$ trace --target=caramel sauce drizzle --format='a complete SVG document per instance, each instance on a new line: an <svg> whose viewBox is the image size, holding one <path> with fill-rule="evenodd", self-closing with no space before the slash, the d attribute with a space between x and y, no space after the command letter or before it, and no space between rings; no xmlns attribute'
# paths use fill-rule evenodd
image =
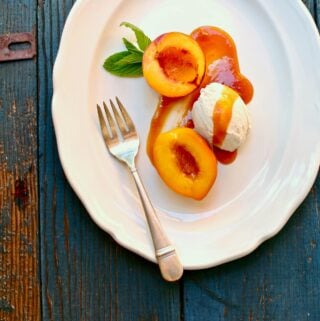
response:
<svg viewBox="0 0 320 321"><path fill-rule="evenodd" d="M220 28L208 26L204 26L196 29L191 33L191 37L198 42L205 55L206 61L206 70L201 85L195 91L184 97L174 98L160 97L157 108L152 119L148 136L147 147L147 153L152 163L153 157L152 152L154 143L159 134L162 132L168 118L174 110L178 106L184 110L180 119L176 127L192 127L192 120L190 120L190 112L194 103L198 98L200 93L200 89L213 82L217 82L225 85L233 89L239 94L246 104L250 102L253 96L253 87L251 83L240 71L237 53L235 44L230 35ZM225 117L220 127L215 130L214 137L220 144L223 140L232 114L232 109L226 113L218 112L223 108L216 106L217 111L213 116L214 125L221 123L217 118ZM214 151L218 160L222 163L227 164L232 162L236 158L237 152L230 152L219 150L215 146Z"/></svg>
<svg viewBox="0 0 320 321"><path fill-rule="evenodd" d="M183 111L181 119L175 127L191 127L192 125L189 112L191 109L193 104L199 95L196 91L184 97L174 98L167 97L163 96L160 97L158 105L151 121L147 142L147 153L151 162L153 163L153 149L154 143L159 134L162 132L167 120L172 112L178 105L182 107ZM183 122L184 126L180 126Z"/></svg>
<svg viewBox="0 0 320 321"><path fill-rule="evenodd" d="M238 97L237 93L227 87L224 87L219 100L216 104L213 110L213 120L214 128L213 139L212 144L218 146L222 145L227 132L227 129L232 116L232 111L234 103Z"/></svg>

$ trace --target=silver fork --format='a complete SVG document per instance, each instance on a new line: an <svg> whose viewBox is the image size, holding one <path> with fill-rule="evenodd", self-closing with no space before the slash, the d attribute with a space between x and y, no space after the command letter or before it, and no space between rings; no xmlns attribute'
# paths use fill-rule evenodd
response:
<svg viewBox="0 0 320 321"><path fill-rule="evenodd" d="M175 281L181 278L183 272L183 268L180 262L174 247L166 235L162 227L138 173L135 164L135 157L139 148L139 139L134 125L129 115L120 100L116 97L117 104L119 108L120 114L111 99L110 104L116 122L113 118L110 111L105 102L103 104L106 117L103 116L103 112L98 104L97 107L100 125L103 137L106 145L111 155L123 162L128 166L133 176L141 201L149 227L155 251L155 255L160 268L161 273L164 279L168 281ZM118 127L119 134L116 132ZM107 120L108 128L105 119Z"/></svg>

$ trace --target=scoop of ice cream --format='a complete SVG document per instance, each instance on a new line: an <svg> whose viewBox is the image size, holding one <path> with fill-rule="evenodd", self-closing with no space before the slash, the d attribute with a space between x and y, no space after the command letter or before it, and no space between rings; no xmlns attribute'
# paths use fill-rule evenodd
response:
<svg viewBox="0 0 320 321"><path fill-rule="evenodd" d="M214 145L224 150L231 152L239 148L241 144L245 141L249 131L250 125L249 113L245 104L239 95L235 91L228 87L218 83L211 83L201 90L200 96L193 106L192 113L192 117L194 125L194 129L202 136L206 139L211 146Z"/></svg>

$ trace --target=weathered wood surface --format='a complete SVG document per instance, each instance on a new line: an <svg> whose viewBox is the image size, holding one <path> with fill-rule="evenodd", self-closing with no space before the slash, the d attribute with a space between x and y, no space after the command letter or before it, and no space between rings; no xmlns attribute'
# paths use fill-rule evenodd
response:
<svg viewBox="0 0 320 321"><path fill-rule="evenodd" d="M38 264L38 232L37 162L37 70L36 60L27 61L0 63L0 321L35 321L40 320L40 304ZM35 32L36 24L36 1L6 1L0 0L0 34L12 32Z"/></svg>
<svg viewBox="0 0 320 321"><path fill-rule="evenodd" d="M192 272L186 273L183 285L183 299L184 321L312 321L320 321L320 176L307 198L299 208L282 231L277 236L266 242L250 255L240 260L205 271ZM305 3L315 19L316 23L319 23L320 9L320 1L306 0Z"/></svg>
<svg viewBox="0 0 320 321"><path fill-rule="evenodd" d="M39 138L40 200L41 267L43 320L93 321L106 320L133 321L170 321L181 320L179 284L166 284L161 278L156 266L125 250L114 242L108 235L103 232L93 223L66 181L59 162L51 120L52 68L64 22L72 4L71 1L41 1L38 10L39 74Z"/></svg>
<svg viewBox="0 0 320 321"><path fill-rule="evenodd" d="M242 320L255 321L259 320L276 321L281 320L300 321L309 320L320 321L320 216L319 212L320 196L320 179L318 179L310 194L297 211L283 230L275 237L264 244L252 254L245 258L207 271L187 273L184 280L185 320L190 321Z"/></svg>
<svg viewBox="0 0 320 321"><path fill-rule="evenodd" d="M319 178L309 195L280 234L268 241L246 258L205 271L187 272L181 282L171 285L162 281L156 266L120 247L106 234L96 227L69 186L63 174L57 152L51 117L52 69L65 19L74 1L70 0L0 0L0 33L26 31L37 31L38 47L38 58L30 61L0 64L0 321L40 320L39 287L41 291L41 320L88 321L112 320L123 321L217 321L259 321L320 321L320 221L319 212L320 182ZM319 26L320 0L305 0L306 4ZM37 187L37 178L39 182L39 198ZM38 107L38 128L37 123L37 103ZM39 232L37 212L39 213Z"/></svg>

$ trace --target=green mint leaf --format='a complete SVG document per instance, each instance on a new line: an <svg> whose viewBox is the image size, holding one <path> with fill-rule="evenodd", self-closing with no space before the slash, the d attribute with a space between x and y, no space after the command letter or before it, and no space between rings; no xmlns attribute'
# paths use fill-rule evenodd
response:
<svg viewBox="0 0 320 321"><path fill-rule="evenodd" d="M130 54L120 59L116 64L118 65L122 65L138 63L142 64L143 53L141 52L130 52Z"/></svg>
<svg viewBox="0 0 320 321"><path fill-rule="evenodd" d="M130 28L135 34L138 46L138 47L125 38L122 39L127 51L118 52L108 57L105 61L103 65L104 69L109 72L115 75L123 77L137 77L143 75L142 68L143 52L152 41L144 34L142 30L128 22L122 22L121 25Z"/></svg>
<svg viewBox="0 0 320 321"><path fill-rule="evenodd" d="M124 44L128 51L133 52L137 52L141 53L142 51L139 49L133 44L125 38L122 38Z"/></svg>
<svg viewBox="0 0 320 321"><path fill-rule="evenodd" d="M108 57L105 61L103 65L104 69L114 75L120 76L123 77L137 77L142 76L142 67L141 62L139 63L135 63L127 64L119 63L121 60L133 54L128 51L122 51L124 52L119 52Z"/></svg>
<svg viewBox="0 0 320 321"><path fill-rule="evenodd" d="M112 71L114 72L111 72L115 75L123 77L139 77L143 75L141 63L138 63L134 64L126 65L122 65L117 69Z"/></svg>
<svg viewBox="0 0 320 321"><path fill-rule="evenodd" d="M112 69L116 68L116 64L122 59L131 54L130 53L129 51L123 51L121 52L120 52L113 54L106 59L103 65L103 66L106 70L111 72L112 70Z"/></svg>
<svg viewBox="0 0 320 321"><path fill-rule="evenodd" d="M135 34L139 48L143 51L144 51L151 42L150 38L146 36L142 30L132 24L128 22L123 22L119 25L122 26L124 26L130 28Z"/></svg>

